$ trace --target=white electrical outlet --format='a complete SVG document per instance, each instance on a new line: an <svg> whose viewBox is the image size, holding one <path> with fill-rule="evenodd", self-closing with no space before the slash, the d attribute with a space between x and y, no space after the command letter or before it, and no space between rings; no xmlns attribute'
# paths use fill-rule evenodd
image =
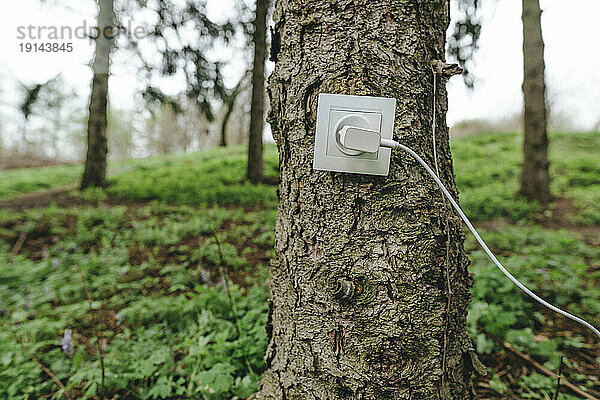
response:
<svg viewBox="0 0 600 400"><path fill-rule="evenodd" d="M380 132L382 139L392 139L395 114L396 99L364 96L325 94L319 94L313 167L318 170L355 173L359 174L388 175L391 150L387 148L380 148L375 153L362 152L346 148L340 143L340 133L344 127L355 127Z"/></svg>

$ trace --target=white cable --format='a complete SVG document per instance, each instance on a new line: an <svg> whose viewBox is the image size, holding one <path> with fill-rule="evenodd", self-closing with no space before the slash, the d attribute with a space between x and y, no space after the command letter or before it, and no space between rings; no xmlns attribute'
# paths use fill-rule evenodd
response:
<svg viewBox="0 0 600 400"><path fill-rule="evenodd" d="M585 326L591 330L600 338L600 331L591 324L586 321L563 310L549 303L538 296L515 278L497 259L477 232L467 217L438 177L434 172L420 156L410 148L395 141L387 140L382 140L380 144L384 147L394 147L403 149L413 156L429 173L456 210L462 219L473 234L478 242L490 258L501 271L519 288L532 298L547 308L568 318Z"/></svg>

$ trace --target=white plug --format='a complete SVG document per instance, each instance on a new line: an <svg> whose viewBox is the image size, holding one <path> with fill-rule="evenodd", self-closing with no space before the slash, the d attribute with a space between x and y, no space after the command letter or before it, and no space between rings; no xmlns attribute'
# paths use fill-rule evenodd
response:
<svg viewBox="0 0 600 400"><path fill-rule="evenodd" d="M381 136L379 132L374 130L353 126L344 126L339 132L339 136L340 142L345 148L368 153L375 153L380 146Z"/></svg>
<svg viewBox="0 0 600 400"><path fill-rule="evenodd" d="M374 153L378 151L379 147L391 148L395 147L395 141L388 139L382 139L381 134L377 131L354 126L344 126L339 132L340 142L345 148L368 153Z"/></svg>

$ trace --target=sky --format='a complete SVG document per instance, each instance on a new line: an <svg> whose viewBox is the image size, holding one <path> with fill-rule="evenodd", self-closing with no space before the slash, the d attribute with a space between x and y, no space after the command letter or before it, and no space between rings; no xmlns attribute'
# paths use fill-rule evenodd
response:
<svg viewBox="0 0 600 400"><path fill-rule="evenodd" d="M546 57L548 96L554 110L572 120L573 125L582 130L591 129L600 121L600 48L597 41L600 36L600 25L596 22L600 11L600 0L541 0L543 33L546 46ZM521 0L480 0L483 7L483 29L473 71L476 79L474 91L466 89L460 77L454 77L448 82L449 101L448 122L450 126L462 120L471 119L500 120L516 114L522 109L522 49ZM71 1L69 6L40 5L39 0L6 1L0 19L0 33L4 39L0 43L0 75L4 109L16 102L16 87L13 76L27 84L43 82L59 74L85 98L89 96L91 73L89 66L94 46L88 39L73 39L73 53L21 53L20 45L32 40L18 40L18 26L70 26L73 30L83 25L93 26L96 9L91 0ZM110 95L112 105L120 108L133 109L136 101L134 95L139 86L137 67L126 54L117 52L111 72ZM209 17L217 20L226 18L233 8L234 0L208 0ZM228 84L233 85L245 67L233 51L224 51L222 56L233 60L225 71ZM68 3L60 0L49 0L45 3Z"/></svg>

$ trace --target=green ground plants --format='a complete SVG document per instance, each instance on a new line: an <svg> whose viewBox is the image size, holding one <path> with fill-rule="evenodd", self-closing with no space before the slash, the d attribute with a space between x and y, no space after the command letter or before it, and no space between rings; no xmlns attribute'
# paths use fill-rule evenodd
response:
<svg viewBox="0 0 600 400"><path fill-rule="evenodd" d="M273 254L276 198L274 186L240 184L244 175L244 148L230 148L123 162L112 176L108 191L69 192L29 207L17 207L19 200L0 208L0 398L15 399L61 398L168 399L195 398L216 400L248 397L254 392L265 365L268 276L267 266ZM538 204L517 198L521 144L519 135L487 133L452 141L457 181L465 211L481 229L481 234L511 272L547 300L600 325L600 208L600 167L594 154L600 154L599 134L551 134L552 189L560 204L569 203L568 214L562 215L553 204L545 212ZM468 234L467 243L474 283L467 326L475 347L490 373L475 380L480 398L524 399L552 399L556 382L504 349L499 341L505 341L555 372L564 355L566 379L587 391L599 393L600 347L588 331L533 304L498 271ZM12 196L39 188L38 184L18 184L36 176L33 169L22 175L0 171L0 180L22 189L0 188ZM68 182L59 168L43 170L49 185L60 180L60 186ZM269 146L266 155L267 174L276 175L276 152ZM62 389L38 364L45 365L66 388ZM558 399L578 399L563 387Z"/></svg>
<svg viewBox="0 0 600 400"><path fill-rule="evenodd" d="M79 398L105 397L168 398L175 396L212 399L247 397L256 390L257 381L264 368L263 356L266 345L266 300L268 291L263 272L273 244L268 240L255 245L256 251L237 252L241 245L251 243L263 233L263 220L273 221L273 214L262 211L248 213L241 209L208 208L200 211L189 207L153 203L142 207L98 207L85 205L68 208L51 207L14 213L3 211L1 219L3 237L25 234L35 239L18 255L12 255L6 241L0 247L1 354L0 392L8 398L40 398L47 395L63 398L65 394L20 347L25 346L65 384L68 393ZM61 348L61 339L67 330L71 331L72 355ZM232 283L227 291L220 273L221 264ZM97 346L103 354L104 380L102 385L102 369ZM90 292L91 310L83 283Z"/></svg>

